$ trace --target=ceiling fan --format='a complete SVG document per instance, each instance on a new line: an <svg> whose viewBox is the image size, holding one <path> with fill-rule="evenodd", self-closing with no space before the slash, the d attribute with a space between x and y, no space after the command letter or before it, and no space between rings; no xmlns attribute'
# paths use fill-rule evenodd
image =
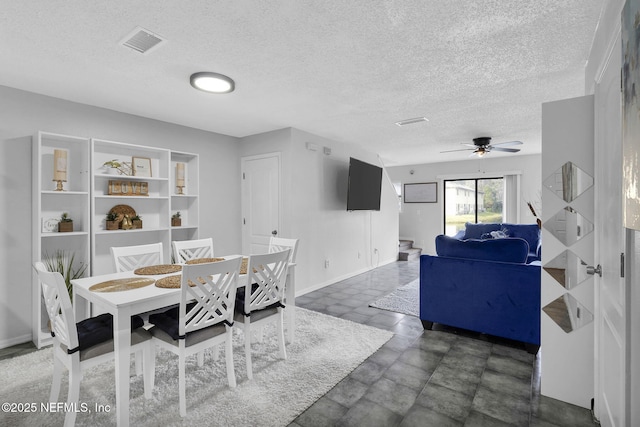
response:
<svg viewBox="0 0 640 427"><path fill-rule="evenodd" d="M483 157L487 153L493 150L514 153L519 152L521 149L513 148L505 148L510 146L521 145L524 143L520 141L511 141L491 144L491 137L478 137L473 139L473 144L462 144L473 148L469 148L443 151L441 153L473 150L473 153L469 156Z"/></svg>

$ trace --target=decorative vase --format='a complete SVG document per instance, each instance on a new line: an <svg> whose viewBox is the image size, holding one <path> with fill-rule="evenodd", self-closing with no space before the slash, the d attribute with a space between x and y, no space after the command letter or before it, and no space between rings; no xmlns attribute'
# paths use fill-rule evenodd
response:
<svg viewBox="0 0 640 427"><path fill-rule="evenodd" d="M107 174L112 175L118 175L118 170L117 168L109 167L107 169Z"/></svg>
<svg viewBox="0 0 640 427"><path fill-rule="evenodd" d="M58 231L61 232L73 232L73 221L60 221L58 224Z"/></svg>
<svg viewBox="0 0 640 427"><path fill-rule="evenodd" d="M133 228L133 224L131 218L130 219L129 215L125 215L121 224L122 229L124 230L128 230Z"/></svg>

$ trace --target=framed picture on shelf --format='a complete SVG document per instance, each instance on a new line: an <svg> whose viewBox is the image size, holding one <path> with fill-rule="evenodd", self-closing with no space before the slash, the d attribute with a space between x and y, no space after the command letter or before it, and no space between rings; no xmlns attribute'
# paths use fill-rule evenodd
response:
<svg viewBox="0 0 640 427"><path fill-rule="evenodd" d="M151 159L143 157L132 157L132 164L133 176L146 177L152 177Z"/></svg>

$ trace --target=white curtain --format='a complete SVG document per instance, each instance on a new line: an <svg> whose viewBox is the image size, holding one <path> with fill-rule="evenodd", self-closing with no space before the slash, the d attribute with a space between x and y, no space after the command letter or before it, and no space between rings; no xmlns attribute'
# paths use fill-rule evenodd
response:
<svg viewBox="0 0 640 427"><path fill-rule="evenodd" d="M503 222L508 223L520 223L521 214L520 211L520 173L516 174L504 174L504 190L503 213Z"/></svg>

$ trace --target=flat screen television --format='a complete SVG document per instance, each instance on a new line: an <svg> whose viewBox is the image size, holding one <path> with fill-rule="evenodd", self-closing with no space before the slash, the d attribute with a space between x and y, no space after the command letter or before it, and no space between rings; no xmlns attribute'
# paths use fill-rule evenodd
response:
<svg viewBox="0 0 640 427"><path fill-rule="evenodd" d="M347 211L362 210L371 210L380 211L382 172L382 168L350 157L348 182L347 201Z"/></svg>

